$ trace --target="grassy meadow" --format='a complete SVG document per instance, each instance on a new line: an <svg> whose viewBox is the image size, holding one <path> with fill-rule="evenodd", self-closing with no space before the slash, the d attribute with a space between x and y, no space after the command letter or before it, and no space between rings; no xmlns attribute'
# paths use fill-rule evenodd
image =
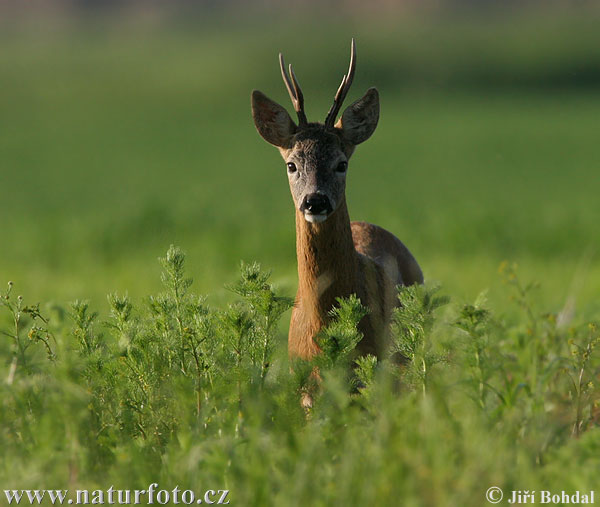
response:
<svg viewBox="0 0 600 507"><path fill-rule="evenodd" d="M519 490L588 491L596 487L600 441L598 330L592 323L600 321L599 192L600 44L596 15L567 11L556 14L535 12L493 17L412 18L343 17L328 25L298 16L292 38L289 19L274 13L271 22L249 16L164 21L103 19L0 21L0 331L0 463L0 488L142 488L155 481L168 489L230 489L231 505L374 505L484 505L487 487ZM309 417L299 407L297 394L309 384L307 365L297 365L291 375L285 352L288 305L296 286L294 214L283 161L255 132L250 113L250 91L256 87L291 110L276 58L280 50L293 65L303 88L309 120L322 121L346 67L351 36L357 39L357 72L348 104L374 85L381 91L381 120L373 137L357 150L350 163L347 194L351 218L377 223L398 235L412 251L425 273L428 288L403 294L404 309L395 316L394 347L414 360L403 372L362 361L350 392L347 379L348 350L357 338L352 326L361 308L349 301L323 339L328 353L319 365L324 373L321 395ZM248 265L239 280L240 262L258 262L272 274L269 281Z"/></svg>

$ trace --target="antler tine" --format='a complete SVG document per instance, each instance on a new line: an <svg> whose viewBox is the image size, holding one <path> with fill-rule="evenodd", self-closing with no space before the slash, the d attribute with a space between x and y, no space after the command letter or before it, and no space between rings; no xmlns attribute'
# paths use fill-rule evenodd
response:
<svg viewBox="0 0 600 507"><path fill-rule="evenodd" d="M356 47L354 38L352 38L351 45L351 55L348 73L342 77L342 81L335 95L334 102L329 111L326 118L325 123L326 126L332 127L334 123L352 83L354 76L356 65Z"/></svg>
<svg viewBox="0 0 600 507"><path fill-rule="evenodd" d="M297 100L288 75L285 69L285 65L284 60L282 53L279 53L279 59L281 74L292 101L295 108Z"/></svg>
<svg viewBox="0 0 600 507"><path fill-rule="evenodd" d="M289 72L291 76L296 98L298 105L297 109L296 109L298 116L300 124L307 124L307 119L304 110L304 97L297 79L291 64L289 66Z"/></svg>
<svg viewBox="0 0 600 507"><path fill-rule="evenodd" d="M294 72L290 63L289 68L289 74L286 72L284 59L281 53L279 55L279 60L282 77L286 86L296 112L298 116L299 124L304 125L308 122L304 111L304 100L302 92ZM290 75L292 76L290 80Z"/></svg>

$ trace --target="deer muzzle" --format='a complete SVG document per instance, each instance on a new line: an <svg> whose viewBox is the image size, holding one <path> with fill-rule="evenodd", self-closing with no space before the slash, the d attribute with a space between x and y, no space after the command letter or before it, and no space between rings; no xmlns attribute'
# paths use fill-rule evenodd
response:
<svg viewBox="0 0 600 507"><path fill-rule="evenodd" d="M326 220L333 210L333 207L329 199L326 195L318 193L313 193L305 196L300 207L300 211L303 213L306 220L311 223L319 223Z"/></svg>

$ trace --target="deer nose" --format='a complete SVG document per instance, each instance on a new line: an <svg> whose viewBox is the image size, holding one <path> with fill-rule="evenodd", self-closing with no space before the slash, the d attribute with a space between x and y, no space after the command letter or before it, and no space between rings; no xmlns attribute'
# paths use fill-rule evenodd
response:
<svg viewBox="0 0 600 507"><path fill-rule="evenodd" d="M327 214L332 211L331 205L328 197L322 194L314 193L306 196L301 207L300 212L308 212L315 215L320 214Z"/></svg>

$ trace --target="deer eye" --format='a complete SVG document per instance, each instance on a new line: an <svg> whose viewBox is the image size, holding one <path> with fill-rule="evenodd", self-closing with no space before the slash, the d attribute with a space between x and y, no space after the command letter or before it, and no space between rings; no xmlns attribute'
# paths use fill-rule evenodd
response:
<svg viewBox="0 0 600 507"><path fill-rule="evenodd" d="M293 173L297 171L297 169L296 165L292 162L288 162L287 164L287 168L289 173Z"/></svg>
<svg viewBox="0 0 600 507"><path fill-rule="evenodd" d="M341 161L338 165L336 169L336 171L342 173L346 172L347 168L348 165L346 161Z"/></svg>

